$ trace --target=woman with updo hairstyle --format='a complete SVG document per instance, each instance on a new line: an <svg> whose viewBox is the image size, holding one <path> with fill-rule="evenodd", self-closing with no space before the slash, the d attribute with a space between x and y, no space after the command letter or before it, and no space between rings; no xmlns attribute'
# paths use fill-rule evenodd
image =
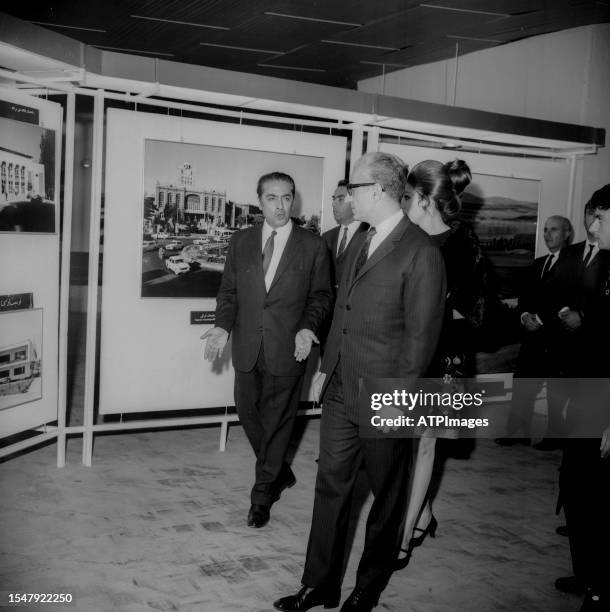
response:
<svg viewBox="0 0 610 612"><path fill-rule="evenodd" d="M440 248L444 258L447 276L447 297L445 315L437 351L427 374L428 378L441 378L445 383L453 385L451 392L460 384L458 379L474 376L473 331L482 326L489 267L473 229L459 219L461 205L460 196L472 179L469 167L463 160L455 160L446 164L433 160L426 160L415 165L409 173L403 208L410 220L426 232ZM457 430L452 428L427 428L419 438L409 494L405 527L400 555L395 569L401 569L408 564L414 548L422 544L428 534L434 537L438 523L432 513L428 493L434 464L436 437L457 439Z"/></svg>

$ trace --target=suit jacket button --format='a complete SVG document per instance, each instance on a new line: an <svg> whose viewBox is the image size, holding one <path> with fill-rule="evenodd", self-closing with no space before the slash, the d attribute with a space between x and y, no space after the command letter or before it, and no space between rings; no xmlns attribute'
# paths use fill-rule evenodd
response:
<svg viewBox="0 0 610 612"><path fill-rule="evenodd" d="M347 304L345 308L347 309L345 310L349 310L347 311L351 310L351 305Z"/></svg>
<svg viewBox="0 0 610 612"><path fill-rule="evenodd" d="M345 336L348 332L346 331L348 330L344 328L342 331L342 332Z"/></svg>

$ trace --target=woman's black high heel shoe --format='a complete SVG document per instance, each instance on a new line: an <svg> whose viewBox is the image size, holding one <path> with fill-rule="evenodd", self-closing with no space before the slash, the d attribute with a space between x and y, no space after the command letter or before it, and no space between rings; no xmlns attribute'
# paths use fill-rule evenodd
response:
<svg viewBox="0 0 610 612"><path fill-rule="evenodd" d="M410 548L414 548L420 546L423 542L425 538L428 534L434 538L435 536L438 523L434 515L431 515L431 519L426 528L422 529L415 526L414 532L417 531L422 533L416 536L412 537L410 543Z"/></svg>
<svg viewBox="0 0 610 612"><path fill-rule="evenodd" d="M435 537L438 524L436 518L432 515L429 523L425 529L422 529L417 527L413 530L421 532L421 534L411 538L407 549L401 548L398 554L405 553L404 557L399 556L397 560L395 561L393 569L396 571L403 569L409 564L413 551L413 549L421 545L428 534L432 537Z"/></svg>

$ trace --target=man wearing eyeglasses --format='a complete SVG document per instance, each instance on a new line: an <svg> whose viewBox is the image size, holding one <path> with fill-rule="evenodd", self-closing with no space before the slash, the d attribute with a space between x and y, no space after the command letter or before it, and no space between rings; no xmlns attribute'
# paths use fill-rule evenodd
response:
<svg viewBox="0 0 610 612"><path fill-rule="evenodd" d="M288 611L305 610L315 606L336 607L339 602L352 492L360 466L364 465L375 498L368 517L363 553L358 568L355 588L342 606L341 612L368 612L374 608L391 574L393 561L397 555L409 476L410 440L396 437L361 437L359 428L358 389L362 377L401 378L407 391L413 390L417 380L426 371L435 351L443 318L446 289L445 273L442 255L427 234L403 215L400 206L406 183L406 169L401 159L386 153L370 153L357 160L347 190L351 194L354 219L370 224L370 229L354 238L354 248L347 257L338 293L333 320L322 363L322 394L324 402L320 427L320 452L311 530L301 589L295 594L274 602L275 609ZM397 408L391 408L384 416L403 415Z"/></svg>

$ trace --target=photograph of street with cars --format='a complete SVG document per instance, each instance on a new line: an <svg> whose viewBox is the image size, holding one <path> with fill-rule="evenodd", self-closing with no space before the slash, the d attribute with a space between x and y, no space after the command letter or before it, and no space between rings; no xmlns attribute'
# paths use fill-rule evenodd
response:
<svg viewBox="0 0 610 612"><path fill-rule="evenodd" d="M320 234L322 205L323 159L317 157L175 142L149 140L145 144L143 213L142 220L142 273L141 298L170 298L215 297L219 288L230 239L234 232L262 223L263 219L256 192L257 181L261 175L275 171L285 172L295 179L296 191L291 215L293 222Z"/></svg>

